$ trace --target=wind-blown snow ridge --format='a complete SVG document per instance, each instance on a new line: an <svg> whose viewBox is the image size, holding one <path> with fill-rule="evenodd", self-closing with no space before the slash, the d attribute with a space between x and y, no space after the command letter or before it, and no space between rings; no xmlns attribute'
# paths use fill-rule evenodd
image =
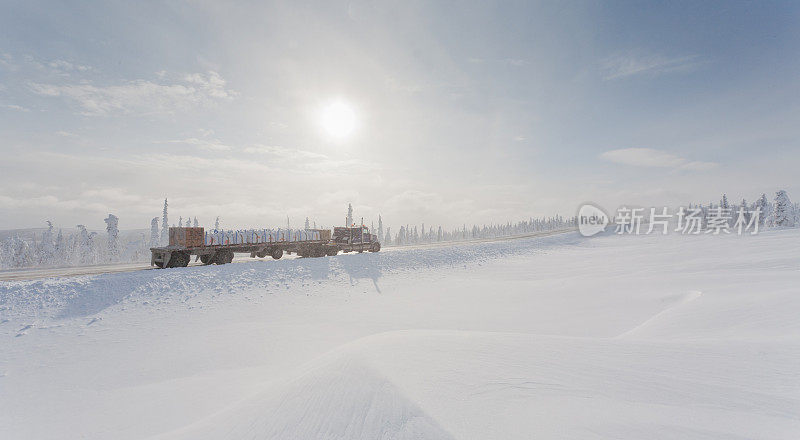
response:
<svg viewBox="0 0 800 440"><path fill-rule="evenodd" d="M768 427L772 435L793 425L798 401L789 393L768 387L756 393L754 384L764 381L762 368L770 362L747 363L739 358L739 346L719 346L713 343L682 345L667 342L657 343L616 339L531 335L522 333L445 330L406 330L380 333L352 341L304 365L295 376L273 381L248 399L189 426L154 437L166 440L240 439L247 438L272 439L306 438L325 439L426 439L481 438L496 429L489 425L480 427L478 432L465 431L458 424L444 425L431 414L446 415L453 411L489 411L496 414L499 426L511 422L523 432L537 432L544 438L583 438L582 426L594 426L606 436L616 437L615 428L629 430L654 424L662 427L666 437L729 438L736 432L754 432L753 426ZM719 360L741 371L740 383L713 376ZM524 406L507 413L502 409L517 401L529 401L527 418ZM628 413L638 407L639 420L631 421ZM603 414L604 424L593 418L590 414ZM787 364L780 370L795 377ZM678 374L691 362L693 370ZM748 413L751 420L741 420L742 413ZM694 408L686 408L686 401L694 402ZM715 420L725 420L727 424L715 425ZM671 420L682 419L683 427ZM464 401L470 401L472 406L462 407Z"/></svg>
<svg viewBox="0 0 800 440"><path fill-rule="evenodd" d="M407 332L388 332L353 341L303 366L294 377L274 381L252 397L194 424L153 438L158 439L218 439L222 438L297 439L381 439L389 440L436 439L449 440L454 438L372 363L371 352L374 347L406 338Z"/></svg>
<svg viewBox="0 0 800 440"><path fill-rule="evenodd" d="M12 281L0 283L0 317L28 318L45 316L53 318L88 316L125 301L155 304L177 300L185 301L203 293L230 294L245 290L257 289L265 294L286 290L289 286L323 280L336 279L346 282L358 279L378 280L384 273L410 271L427 268L452 267L515 255L536 252L556 245L574 245L582 241L576 232L557 235L509 241L464 244L420 249L400 249L387 252L342 255L332 258L255 261L248 263L120 273L27 281Z"/></svg>
<svg viewBox="0 0 800 440"><path fill-rule="evenodd" d="M675 302L659 312L655 314L637 326L615 337L618 338L624 338L634 336L640 330L674 310L676 308L696 300L701 297L702 293L701 291L691 291L679 297Z"/></svg>

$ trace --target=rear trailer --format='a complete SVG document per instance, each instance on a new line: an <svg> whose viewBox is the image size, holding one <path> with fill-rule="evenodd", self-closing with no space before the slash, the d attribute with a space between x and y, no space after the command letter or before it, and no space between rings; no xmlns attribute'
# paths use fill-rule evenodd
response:
<svg viewBox="0 0 800 440"><path fill-rule="evenodd" d="M169 227L169 246L151 248L151 266L162 268L187 267L193 257L205 264L226 264L232 262L235 253L248 253L251 257L280 259L284 254L294 254L304 257L315 257L334 256L341 252L380 252L380 244L374 234L370 234L366 228L335 228L332 238L330 230L276 231L266 230L256 231L252 230L221 233L217 231L205 233L203 228Z"/></svg>

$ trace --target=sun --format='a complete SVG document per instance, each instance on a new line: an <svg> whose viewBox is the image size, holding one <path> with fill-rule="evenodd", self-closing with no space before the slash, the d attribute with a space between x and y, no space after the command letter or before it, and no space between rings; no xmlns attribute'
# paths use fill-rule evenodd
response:
<svg viewBox="0 0 800 440"><path fill-rule="evenodd" d="M346 138L353 132L356 127L357 121L356 115L351 105L344 101L336 101L327 105L322 109L321 118L322 127L327 134L332 137L340 140Z"/></svg>

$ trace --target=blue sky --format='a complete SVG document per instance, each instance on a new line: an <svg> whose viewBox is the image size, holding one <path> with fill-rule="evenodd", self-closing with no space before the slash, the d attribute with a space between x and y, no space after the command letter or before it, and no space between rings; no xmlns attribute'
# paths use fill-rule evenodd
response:
<svg viewBox="0 0 800 440"><path fill-rule="evenodd" d="M445 225L513 221L531 216L575 213L580 202L593 201L612 210L620 204L667 205L718 200L722 191L737 200L784 188L798 198L800 95L800 8L797 3L691 2L338 2L83 2L77 6L54 2L6 2L0 21L0 211L0 228L32 227L49 220L68 228L80 223L99 228L109 211L121 217L121 228L146 228L169 196L172 216L195 216L207 225L219 214L228 227L283 225L287 215L298 225L307 216L326 226L339 222L349 201L369 221L381 213L389 225L420 223ZM334 139L320 127L321 112L332 102L345 102L354 112L357 125L349 136Z"/></svg>

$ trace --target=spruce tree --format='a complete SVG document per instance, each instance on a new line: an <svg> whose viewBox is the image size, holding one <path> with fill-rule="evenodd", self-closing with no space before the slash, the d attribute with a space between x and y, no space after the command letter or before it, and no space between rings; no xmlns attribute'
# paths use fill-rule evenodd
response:
<svg viewBox="0 0 800 440"><path fill-rule="evenodd" d="M353 209L351 204L349 203L348 202L347 222L347 227L351 227L353 224Z"/></svg>
<svg viewBox="0 0 800 440"><path fill-rule="evenodd" d="M112 214L108 214L108 217L104 220L107 225L107 243L108 261L113 262L119 261L120 254L119 243L118 217Z"/></svg>
<svg viewBox="0 0 800 440"><path fill-rule="evenodd" d="M793 220L792 205L785 190L778 190L776 194L774 202L774 209L772 217L772 225L780 227L788 227L793 226Z"/></svg>
<svg viewBox="0 0 800 440"><path fill-rule="evenodd" d="M168 211L168 202L165 197L162 216L162 223L161 236L160 240L163 247L169 244L169 234Z"/></svg>

